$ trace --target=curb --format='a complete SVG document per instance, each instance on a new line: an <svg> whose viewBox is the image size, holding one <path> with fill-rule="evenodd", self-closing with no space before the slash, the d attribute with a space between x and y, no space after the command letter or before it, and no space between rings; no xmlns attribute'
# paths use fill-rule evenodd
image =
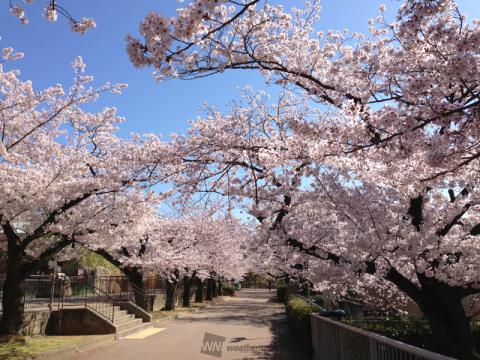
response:
<svg viewBox="0 0 480 360"><path fill-rule="evenodd" d="M60 350L57 350L35 356L34 359L43 360L54 360L62 358L69 355L73 355L79 352L85 351L98 346L107 344L115 341L115 335L111 333L111 336L105 336L105 338L88 341L76 345L72 345Z"/></svg>

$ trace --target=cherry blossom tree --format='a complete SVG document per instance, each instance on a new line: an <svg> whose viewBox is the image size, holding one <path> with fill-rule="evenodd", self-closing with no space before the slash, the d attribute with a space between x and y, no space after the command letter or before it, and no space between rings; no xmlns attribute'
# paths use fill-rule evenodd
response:
<svg viewBox="0 0 480 360"><path fill-rule="evenodd" d="M85 34L87 30L97 27L94 19L83 17L78 20L73 17L68 10L60 5L61 1L55 0L47 0L43 12L43 17L48 21L53 23L57 21L59 14L67 19L72 31L82 34ZM32 0L26 0L22 1L14 0L10 0L10 12L24 25L28 24L29 20L26 16L24 6L29 5L34 1Z"/></svg>
<svg viewBox="0 0 480 360"><path fill-rule="evenodd" d="M223 278L228 279L241 277L247 270L250 263L246 257L248 245L251 241L251 232L244 230L244 225L231 216L224 216L213 208L206 209L189 206L176 212L175 216L160 216L151 201L138 203L144 206L135 217L119 217L127 220L121 223L116 222L113 238L108 234L112 232L111 222L88 236L103 238L102 243L83 239L95 251L120 268L132 283L138 288L142 289L145 276L153 274L164 277L167 281L165 310L173 310L175 306L177 289L183 279L184 306L190 306L191 287L195 282L203 284L204 280L217 281ZM140 298L138 304L143 305Z"/></svg>
<svg viewBox="0 0 480 360"><path fill-rule="evenodd" d="M143 274L153 273L162 275L167 279L166 310L173 310L175 306L175 298L179 282L183 280L184 306L189 306L190 298L190 290L195 280L202 282L206 279L214 281L241 277L247 270L250 263L246 257L247 244L250 240L250 233L243 229L243 225L233 218L217 216L203 210L197 210L181 218L171 218L157 217L148 219L149 226L143 226L142 242L138 243L140 247L129 248L125 245L120 252L118 248L119 242L112 243L113 247L108 253L118 255L118 261L125 267L129 269L136 269ZM130 234L125 241L131 245L135 246Z"/></svg>
<svg viewBox="0 0 480 360"><path fill-rule="evenodd" d="M257 69L270 81L302 89L315 101L329 106L338 116L360 121L351 133L344 132L344 138L328 144L346 153L381 146L392 154L412 152L408 147L412 139L428 131L430 135L427 143L422 142L422 149L428 153L428 163L438 167L435 177L477 160L477 128L473 123L478 106L477 100L479 21L468 21L452 0L406 1L399 11L395 22L389 24L383 16L384 6L376 19L370 19L370 36L343 31L315 32L315 22L320 18L320 5L314 0L305 10L293 9L289 13L281 6L261 5L262 1L252 1L239 4L233 1L197 1L192 1L172 20L155 13L148 14L141 25L140 33L142 40L129 36L127 50L134 66L154 66L157 79L173 78L192 79L235 69Z"/></svg>
<svg viewBox="0 0 480 360"><path fill-rule="evenodd" d="M40 91L35 91L30 81L19 80L19 72L15 70L5 71L0 64L0 176L1 182L0 221L1 229L7 240L7 263L6 278L3 290L3 313L0 331L4 334L15 334L22 322L23 305L22 280L39 269L66 247L78 242L87 245L116 240L113 234L120 223L144 214L146 203L153 205L166 195L154 193L148 189L154 182L147 181L153 169L160 174L159 155L163 152L161 142L156 142L157 147L145 148L143 142L123 140L115 135L117 125L123 121L116 113L115 108L106 108L96 113L85 112L82 105L96 101L100 94L109 91L117 93L126 86L107 84L98 88L89 87L92 77L83 74L85 65L80 57L72 63L75 73L74 84L66 91L59 85ZM11 48L3 51L4 58L13 57ZM98 237L100 230L106 236Z"/></svg>
<svg viewBox="0 0 480 360"><path fill-rule="evenodd" d="M316 124L315 115L323 117L324 113L312 108L309 103L289 94L283 95L278 104L271 104L267 96L247 91L245 104L234 102L229 113L224 114L212 108L207 110L207 118L194 122L187 135L176 137L172 145L181 156L178 161L185 165L183 175L176 178L176 185L187 199L208 194L226 196L230 201L247 209L248 213L260 221L255 249L270 256L262 256L264 265L289 274L299 274L320 286L324 284L376 288L384 294L395 295L399 306L404 304L406 294L416 303L430 321L438 351L464 357L474 351L469 328L469 319L465 314L462 303L465 298L479 292L477 273L478 251L476 244L479 219L474 176L467 182L446 175L433 186L426 188L423 182L414 180L421 166L425 167L424 159L403 158L393 166L358 153L318 155L318 148L324 132L312 133L297 130L299 123ZM307 274L303 267L307 260L309 265ZM467 349L467 353L459 354L457 349Z"/></svg>
<svg viewBox="0 0 480 360"><path fill-rule="evenodd" d="M276 257L291 258L291 248L320 261L313 269L327 266L342 276L374 276L392 283L416 302L430 322L438 352L464 358L476 357L462 300L478 291L478 280L475 275L478 258L477 176L478 160L478 65L479 21L467 19L451 0L407 0L400 9L394 22L390 23L383 16L384 6L378 18L370 20L370 35L339 31L317 32L314 26L320 15L318 2L314 1L304 10L285 11L283 7L255 1L245 3L192 1L172 21L151 12L141 24L141 40L129 36L127 50L134 66L154 66L156 79L175 78L191 79L237 69L259 70L268 82L274 82L290 91L278 106L270 108L256 99L247 106L238 106L225 116L212 110L207 119L195 123L188 136L177 141L176 145L189 167L179 182L185 192L213 192L241 199L250 209L250 213L266 226L266 241L288 246L278 247Z"/></svg>

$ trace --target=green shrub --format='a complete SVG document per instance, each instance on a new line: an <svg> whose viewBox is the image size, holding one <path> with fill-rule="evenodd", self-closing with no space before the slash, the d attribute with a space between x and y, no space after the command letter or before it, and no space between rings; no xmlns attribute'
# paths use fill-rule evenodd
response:
<svg viewBox="0 0 480 360"><path fill-rule="evenodd" d="M235 294L235 289L232 287L227 286L222 288L222 292L224 296L234 296Z"/></svg>
<svg viewBox="0 0 480 360"><path fill-rule="evenodd" d="M431 350L433 349L431 329L427 320L420 318L410 318L402 320L379 320L375 321L371 320L363 320L343 321L346 323L353 326L361 328L367 331L373 332L386 337L421 348Z"/></svg>
<svg viewBox="0 0 480 360"><path fill-rule="evenodd" d="M321 307L324 307L324 299L322 295L314 295L311 299L313 302Z"/></svg>
<svg viewBox="0 0 480 360"><path fill-rule="evenodd" d="M278 285L277 288L277 301L279 302L286 303L288 300L288 287L285 285Z"/></svg>
<svg viewBox="0 0 480 360"><path fill-rule="evenodd" d="M401 320L344 320L343 322L349 325L360 328L367 331L373 332L404 343L417 347L432 351L434 351L434 345L430 325L426 319L418 317L412 317ZM478 323L472 323L471 328L473 341L476 347L480 349L480 327Z"/></svg>
<svg viewBox="0 0 480 360"><path fill-rule="evenodd" d="M302 346L306 349L311 353L312 348L311 339L311 326L310 315L318 310L316 309L300 298L296 297L292 297L287 301L286 308L286 315L288 324L294 336L298 339Z"/></svg>

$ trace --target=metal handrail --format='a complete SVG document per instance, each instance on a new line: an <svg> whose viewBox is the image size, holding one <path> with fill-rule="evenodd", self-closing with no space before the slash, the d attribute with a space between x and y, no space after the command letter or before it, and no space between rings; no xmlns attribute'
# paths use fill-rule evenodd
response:
<svg viewBox="0 0 480 360"><path fill-rule="evenodd" d="M129 282L129 286L132 290L133 296L133 302L135 303L142 308L143 308L148 311L150 307L149 305L150 299L149 294L142 288L135 284ZM141 303L139 304L138 302L139 298Z"/></svg>
<svg viewBox="0 0 480 360"><path fill-rule="evenodd" d="M163 289L149 289L147 284L146 288L130 283L125 276L114 276L100 277L100 283L94 283L95 277L77 276L71 276L59 277L54 274L48 275L31 275L22 282L24 310L36 308L45 308L51 311L73 306L80 307L88 307L109 319L113 319L114 313L112 309L113 304L122 301L131 301L144 308L149 312L151 309L152 296ZM2 296L3 282L5 279L5 274L0 274L0 301ZM2 310L1 301L0 302L0 311Z"/></svg>
<svg viewBox="0 0 480 360"><path fill-rule="evenodd" d="M126 301L130 301L141 307L148 311L150 308L150 295L155 295L156 293L151 294L148 290L146 290L140 286L130 282L126 276L105 276L100 278L100 283L102 287L104 292L107 292L110 296L114 298L116 302Z"/></svg>
<svg viewBox="0 0 480 360"><path fill-rule="evenodd" d="M306 302L311 306L316 308L317 309L320 316L329 317L334 317L340 320L342 318L345 316L345 311L341 309L328 310L326 309L314 302L309 298L303 296L303 295L298 294L294 296L296 296L300 298Z"/></svg>
<svg viewBox="0 0 480 360"><path fill-rule="evenodd" d="M85 292L85 308L89 308L106 318L113 323L114 322L115 308L115 300L107 293L97 287L93 285L93 291L95 295L93 296L89 296Z"/></svg>
<svg viewBox="0 0 480 360"><path fill-rule="evenodd" d="M58 276L58 274L51 274L47 275L31 275L24 279L21 284L23 292L23 311L44 308L51 311L63 309L64 307L79 306L83 306L85 301L84 297L91 289L91 278L83 276ZM0 274L0 300L3 295L3 283L5 280L5 274ZM2 309L1 300L0 302L0 312Z"/></svg>
<svg viewBox="0 0 480 360"><path fill-rule="evenodd" d="M349 354L362 354L355 358L368 359L381 359L388 360L399 359L432 360L455 360L455 359L391 339L387 337L320 316L316 314L311 314L312 336L312 341L315 360L326 360L340 356L340 359L350 359Z"/></svg>

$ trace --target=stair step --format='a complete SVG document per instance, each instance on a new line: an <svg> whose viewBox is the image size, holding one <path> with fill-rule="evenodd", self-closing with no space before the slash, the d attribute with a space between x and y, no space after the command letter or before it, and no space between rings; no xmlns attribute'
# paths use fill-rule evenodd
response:
<svg viewBox="0 0 480 360"><path fill-rule="evenodd" d="M134 327L131 328L126 330L118 331L115 337L116 337L117 340L133 334L140 331L153 327L152 323L143 323L138 326Z"/></svg>
<svg viewBox="0 0 480 360"><path fill-rule="evenodd" d="M118 339L125 337L139 331L152 327L154 325L150 322L143 322L143 318L136 318L134 314L129 313L128 310L122 310L119 305L113 306L114 312L114 319L113 323L116 328L116 333L115 338ZM105 304L100 302L91 301L90 304L93 308L95 305L99 305ZM107 302L105 305L109 310L109 314L111 314L112 307L109 307ZM107 317L105 318L110 321L112 321ZM101 316L105 316L102 313Z"/></svg>
<svg viewBox="0 0 480 360"><path fill-rule="evenodd" d="M115 317L119 316L118 317L124 316L129 314L128 311L124 310L115 310L114 313Z"/></svg>
<svg viewBox="0 0 480 360"><path fill-rule="evenodd" d="M86 304L92 308L97 309L97 308L102 309L108 309L108 312L111 312L112 310L111 304L106 303L104 302L90 301ZM113 311L116 317L117 313L119 316L128 314L128 310L123 310L118 306L113 306Z"/></svg>
<svg viewBox="0 0 480 360"><path fill-rule="evenodd" d="M128 314L120 317L116 317L116 315L114 319L114 324L116 325L120 325L126 322L128 322L136 318L135 317L133 314Z"/></svg>
<svg viewBox="0 0 480 360"><path fill-rule="evenodd" d="M135 327L143 323L143 321L144 320L140 319L133 318L132 320L125 322L117 326L117 332L122 332Z"/></svg>

